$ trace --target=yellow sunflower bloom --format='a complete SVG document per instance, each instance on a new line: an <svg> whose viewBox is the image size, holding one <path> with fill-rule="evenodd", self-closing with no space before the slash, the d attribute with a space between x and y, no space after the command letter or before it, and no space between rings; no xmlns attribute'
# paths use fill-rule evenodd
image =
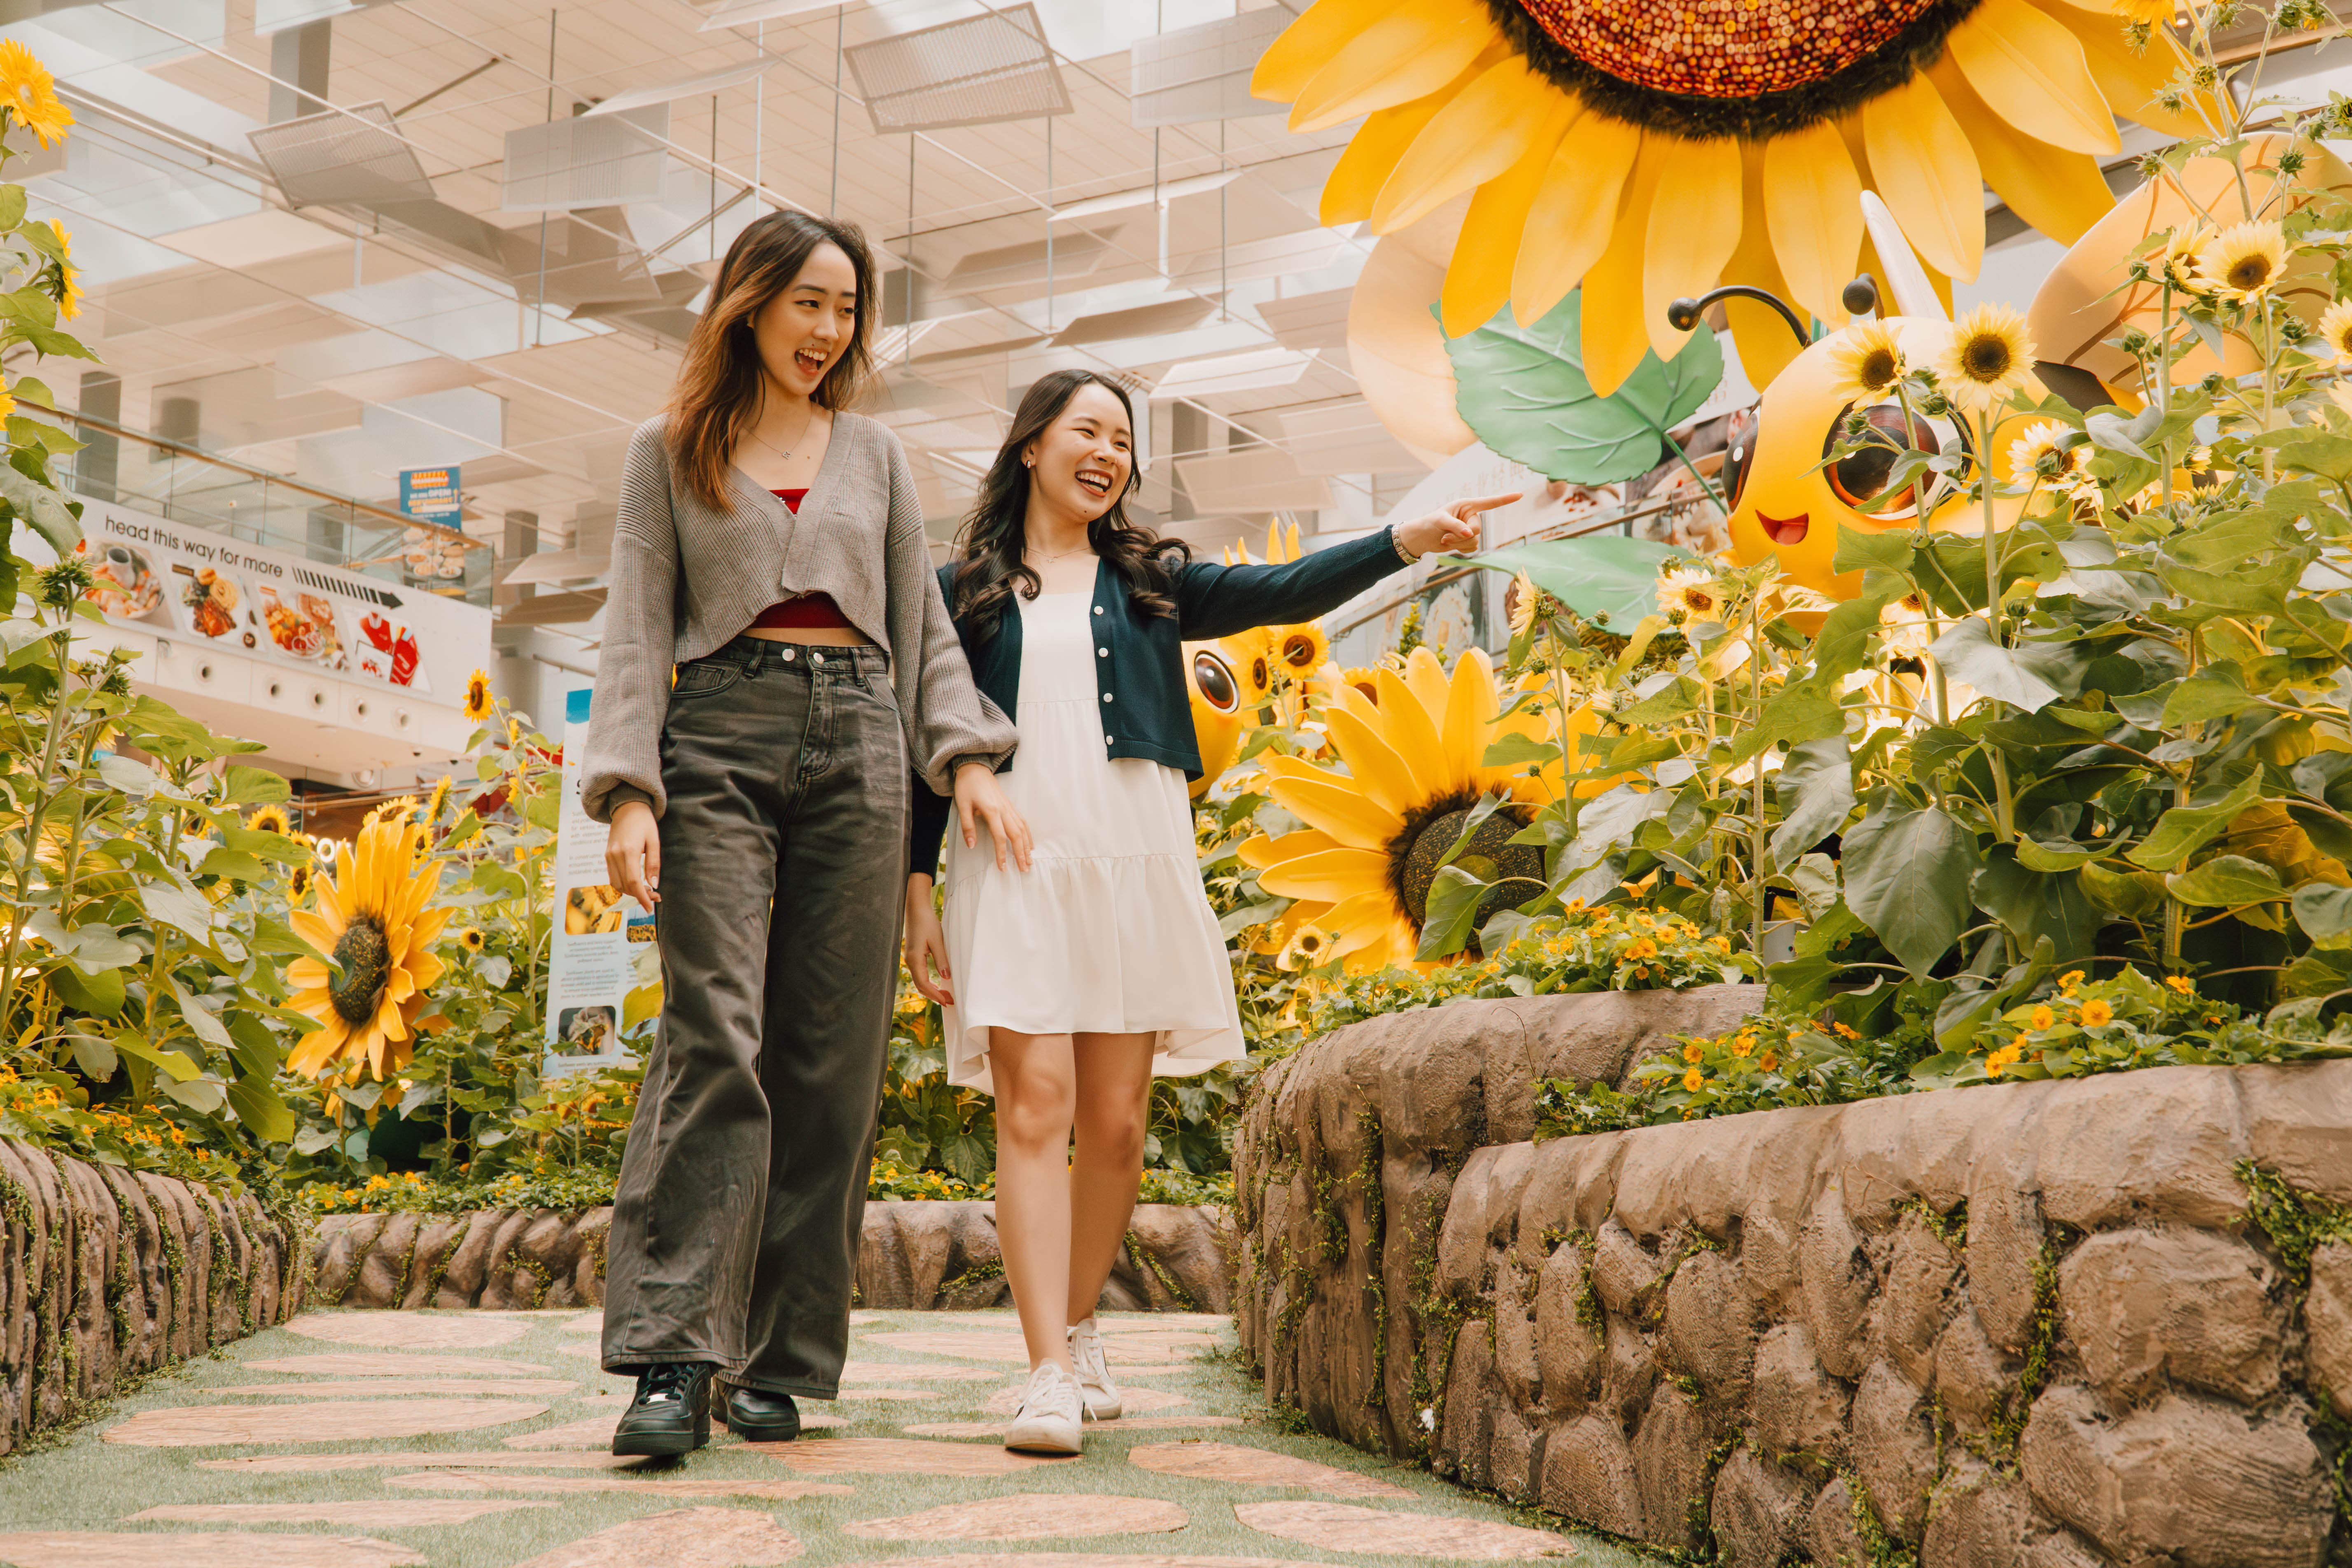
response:
<svg viewBox="0 0 2352 1568"><path fill-rule="evenodd" d="M490 716L494 704L494 699L489 678L484 670L477 668L469 676L466 684L463 710L468 721L479 724Z"/></svg>
<svg viewBox="0 0 2352 1568"><path fill-rule="evenodd" d="M1267 794L1307 825L1305 831L1245 842L1240 858L1258 869L1264 890L1324 906L1313 918L1353 972L1412 961L1438 859L1459 836L1480 795L1498 791L1528 802L1549 798L1567 780L1555 762L1539 779L1484 764L1484 755L1502 731L1550 740L1549 721L1517 712L1497 722L1499 699L1486 654L1473 648L1459 658L1450 679L1433 653L1421 647L1397 670L1378 670L1376 704L1342 682L1323 714L1332 746L1348 772L1269 752L1263 759ZM1507 814L1498 814L1481 827L1476 848L1509 875L1540 876L1541 855L1533 846L1505 846L1517 828Z"/></svg>
<svg viewBox="0 0 2352 1568"><path fill-rule="evenodd" d="M2339 359L2352 356L2352 300L2338 300L2329 305L2322 314L2316 327L2316 341L2326 345L2327 351Z"/></svg>
<svg viewBox="0 0 2352 1568"><path fill-rule="evenodd" d="M1907 370L1900 344L1893 330L1883 321L1848 326L1840 336L1839 344L1831 350L1831 363L1836 378L1835 394L1849 403L1878 398L1904 376Z"/></svg>
<svg viewBox="0 0 2352 1568"><path fill-rule="evenodd" d="M453 775L444 775L436 784L429 798L422 818L423 822L429 825L437 821L447 801L453 784Z"/></svg>
<svg viewBox="0 0 2352 1568"><path fill-rule="evenodd" d="M1716 577L1704 570L1682 566L1662 574L1656 600L1661 611L1670 616L1679 612L1686 620L1706 621L1722 619L1725 596Z"/></svg>
<svg viewBox="0 0 2352 1568"><path fill-rule="evenodd" d="M2037 354L2021 315L2006 306L1986 301L1956 320L1950 342L1937 365L1939 388L1955 405L1970 412L1982 413L2023 385Z"/></svg>
<svg viewBox="0 0 2352 1568"><path fill-rule="evenodd" d="M456 938L460 946L469 952L480 952L485 945L485 935L478 928L468 927L459 930ZM917 997L917 1011L920 1010L921 999Z"/></svg>
<svg viewBox="0 0 2352 1568"><path fill-rule="evenodd" d="M1318 621L1273 628L1276 659L1295 681L1303 681L1322 667L1329 656L1328 637Z"/></svg>
<svg viewBox="0 0 2352 1568"><path fill-rule="evenodd" d="M1667 301L1730 281L1787 294L1825 322L1843 325L1840 289L1864 264L1862 192L1875 191L1925 263L1943 278L1974 279L1984 248L1984 186L2061 243L2072 243L2114 205L2097 160L2118 150L2116 112L2180 136L2203 134L2195 115L2159 103L2181 56L2168 34L2135 53L2113 21L2061 0L1983 0L1962 8L1914 0L1639 0L1602 6L1549 0L1318 0L1263 53L1251 83L1256 97L1292 104L1291 128L1306 132L1363 120L1323 187L1321 220L1393 234L1468 196L1457 234L1434 237L1451 254L1439 305L1447 333L1467 333L1507 306L1526 325L1582 282L1582 361L1597 393L1612 394L1649 349L1670 358L1686 339L1665 321ZM1737 300L1727 307L1743 361L1760 385L1792 353L1784 326L1764 307Z"/></svg>
<svg viewBox="0 0 2352 1568"><path fill-rule="evenodd" d="M363 1064L379 1081L403 1067L413 1054L416 1021L426 1006L426 991L442 974L445 966L429 950L453 911L427 907L442 879L440 864L417 865L413 834L404 825L405 810L394 805L372 813L341 868L340 881L322 873L314 884L319 909L292 912L293 929L314 947L334 957L335 969L306 955L289 963L286 976L296 991L289 1005L320 1021L289 1056L289 1069L315 1077Z"/></svg>
<svg viewBox="0 0 2352 1568"><path fill-rule="evenodd" d="M269 804L258 807L247 817L245 825L249 830L272 832L282 836L291 834L291 822L288 811L282 805Z"/></svg>
<svg viewBox="0 0 2352 1568"><path fill-rule="evenodd" d="M56 94L54 78L26 47L16 39L0 40L0 107L12 115L15 122L31 130L46 149L63 140L75 118Z"/></svg>
<svg viewBox="0 0 2352 1568"><path fill-rule="evenodd" d="M2274 221L2251 221L2224 229L2200 252L2197 263L2200 280L2208 290L2222 299L2248 304L2262 299L2279 282L2285 270L2285 241L2281 225Z"/></svg>
<svg viewBox="0 0 2352 1568"><path fill-rule="evenodd" d="M1223 651L1239 683L1242 709L1246 710L1265 705L1273 692L1280 658L1272 630L1260 627L1221 639L1217 646Z"/></svg>
<svg viewBox="0 0 2352 1568"><path fill-rule="evenodd" d="M1527 635L1536 621L1541 595L1530 575L1523 570L1514 576L1509 595L1508 623L1514 637Z"/></svg>

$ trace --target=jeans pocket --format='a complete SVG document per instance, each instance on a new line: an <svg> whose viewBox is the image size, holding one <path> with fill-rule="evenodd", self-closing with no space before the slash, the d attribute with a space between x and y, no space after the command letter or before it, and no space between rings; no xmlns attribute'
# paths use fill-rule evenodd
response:
<svg viewBox="0 0 2352 1568"><path fill-rule="evenodd" d="M706 658L679 667L671 693L673 700L705 697L727 690L740 681L743 676L742 668L734 663Z"/></svg>

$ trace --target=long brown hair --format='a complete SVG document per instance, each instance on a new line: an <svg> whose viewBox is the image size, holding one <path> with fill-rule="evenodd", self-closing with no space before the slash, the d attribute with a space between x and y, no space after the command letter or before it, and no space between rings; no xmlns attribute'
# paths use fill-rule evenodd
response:
<svg viewBox="0 0 2352 1568"><path fill-rule="evenodd" d="M1133 428L1133 407L1128 394L1119 384L1084 369L1064 369L1043 375L1027 391L957 538L961 561L952 582L951 606L982 642L992 636L1017 589L1024 598L1034 599L1042 590L1042 581L1026 563L1025 513L1032 477L1023 455L1063 413L1084 385L1100 385L1117 395ZM1153 615L1173 616L1177 608L1168 591L1173 572L1190 560L1190 549L1180 541L1165 540L1125 516L1124 501L1140 484L1140 471L1132 467L1127 486L1106 511L1087 526L1088 546L1123 578L1131 602Z"/></svg>
<svg viewBox="0 0 2352 1568"><path fill-rule="evenodd" d="M666 438L672 465L691 494L709 507L728 510L728 472L732 453L758 416L766 386L753 325L761 310L793 285L818 246L830 243L845 253L853 268L858 300L850 343L814 390L813 402L832 411L855 406L871 374L871 319L877 306L872 259L859 226L846 221L781 209L750 223L732 242L709 292L709 300L692 331L670 403Z"/></svg>

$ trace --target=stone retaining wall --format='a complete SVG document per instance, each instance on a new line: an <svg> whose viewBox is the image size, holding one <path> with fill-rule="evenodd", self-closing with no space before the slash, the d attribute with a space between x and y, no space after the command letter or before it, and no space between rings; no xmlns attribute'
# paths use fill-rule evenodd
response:
<svg viewBox="0 0 2352 1568"><path fill-rule="evenodd" d="M485 1308L504 1310L601 1305L610 1208L572 1214L549 1210L492 1210L466 1215L331 1215L319 1221L311 1300L317 1305L372 1308ZM857 1276L860 1305L878 1309L974 1309L1009 1304L991 1203L893 1201L866 1205ZM1102 1300L1110 1310L1228 1310L1231 1300L1231 1220L1220 1208L1139 1205Z"/></svg>
<svg viewBox="0 0 2352 1568"><path fill-rule="evenodd" d="M2352 1061L2271 1068L2166 1068L2074 1081L1996 1086L1531 1143L1536 1078L1619 1080L1666 1028L1717 1033L1754 995L1753 992L1470 1003L1363 1024L1316 1042L1263 1079L1235 1145L1244 1253L1238 1315L1270 1396L1361 1446L1423 1456L1440 1472L1622 1536L1740 1565L1881 1563L1915 1552L1922 1568L2081 1568L2102 1563L2208 1568L2318 1568L2337 1524L2334 1469L2352 1412L2352 1243L2325 1239L2305 1278L2252 1215L2245 1171L2257 1165L2328 1206L2352 1203Z"/></svg>
<svg viewBox="0 0 2352 1568"><path fill-rule="evenodd" d="M36 1432L62 1424L130 1379L280 1321L302 1306L306 1255L295 1227L272 1219L250 1198L232 1198L197 1184L59 1156L13 1139L0 1138L0 1455L14 1451Z"/></svg>

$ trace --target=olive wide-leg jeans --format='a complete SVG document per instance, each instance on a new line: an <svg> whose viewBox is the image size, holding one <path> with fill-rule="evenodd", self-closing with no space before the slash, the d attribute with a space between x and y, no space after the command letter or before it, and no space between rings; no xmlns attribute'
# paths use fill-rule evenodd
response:
<svg viewBox="0 0 2352 1568"><path fill-rule="evenodd" d="M824 648L740 638L679 670L664 730L659 928L666 1003L623 1158L609 1241L602 1356L605 1370L625 1373L661 1362L715 1363L726 1382L774 1392L834 1398L847 1349L847 1324L898 963L909 778L886 655L875 648Z"/></svg>

